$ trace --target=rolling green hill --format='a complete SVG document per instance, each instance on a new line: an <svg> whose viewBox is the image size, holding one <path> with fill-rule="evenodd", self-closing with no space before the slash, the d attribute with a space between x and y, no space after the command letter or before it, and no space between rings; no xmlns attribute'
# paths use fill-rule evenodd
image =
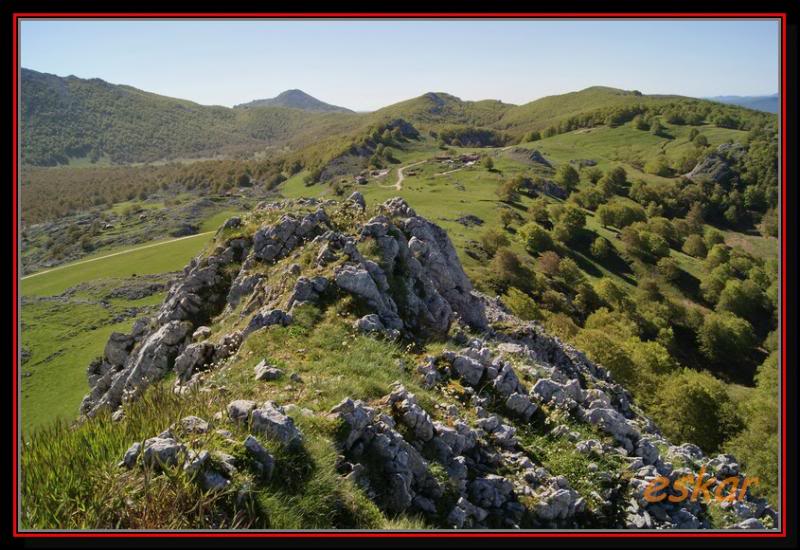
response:
<svg viewBox="0 0 800 550"><path fill-rule="evenodd" d="M324 103L298 90L290 90L271 100L259 100L234 108L200 105L190 101L153 94L128 86L111 84L99 79L82 79L72 76L64 77L23 69L21 81L21 119L23 164L45 166L94 163L123 164L181 159L248 156L266 152L274 155L327 141L323 149L339 151L375 127L399 118L432 135L441 134L446 144L498 145L524 140L536 133L551 135L607 123L613 125L627 122L637 115L663 114L668 122L684 120L696 123L713 116L720 126L743 129L748 118L739 107L675 96L647 96L640 93L598 86L575 92L547 97L517 107L497 100L465 101L446 93L432 92L367 113L357 113Z"/></svg>
<svg viewBox="0 0 800 550"><path fill-rule="evenodd" d="M72 76L64 78L23 68L21 82L21 121L23 162L32 165L53 165L70 163L76 159L105 160L115 164L145 162L184 157L204 157L227 153L252 152L290 143L299 143L317 131L339 131L358 116L341 113L319 113L281 107L265 107L242 109L200 105L189 101L161 96L126 86L114 85L98 79L85 80Z"/></svg>

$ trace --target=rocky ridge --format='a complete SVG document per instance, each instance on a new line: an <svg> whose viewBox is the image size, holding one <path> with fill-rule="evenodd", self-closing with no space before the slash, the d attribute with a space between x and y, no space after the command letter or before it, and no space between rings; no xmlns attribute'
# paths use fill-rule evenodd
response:
<svg viewBox="0 0 800 550"><path fill-rule="evenodd" d="M353 395L323 414L340 425L338 470L387 513L419 513L433 525L449 528L565 528L699 529L711 527L707 505L692 499L651 503L644 499L645 488L659 475L673 482L706 467L711 491L740 470L733 456L706 457L696 445L672 445L636 406L627 390L579 351L510 314L499 299L491 299L474 291L444 230L420 216L401 198L390 199L370 212L357 192L346 201L297 200L262 204L246 219L232 218L219 230L213 249L190 263L154 317L138 320L129 334L112 334L102 357L89 366L90 391L80 409L89 418L104 410L116 411L154 381L174 372L176 394L202 384L206 374L234 360L243 341L257 331L292 324L297 306L307 303L322 305L349 299L353 304L353 328L380 338L421 342L437 339L446 343L443 351L428 356L415 370L423 388L444 393L457 387L459 406L451 405L441 414L426 407L399 382L379 401L366 402ZM121 464L129 468L167 463L202 473L203 486L225 488L231 480L221 460L206 462L187 440L170 430L129 448ZM304 437L286 414L292 405L234 399L211 424L244 423L251 431L285 446L303 446ZM591 493L540 465L535 438L542 433L590 459ZM777 525L777 512L748 492L739 500L723 503L728 528L763 528ZM271 476L275 464L254 435L241 444ZM283 372L265 363L256 366L254 384L283 377ZM206 420L196 419L188 423L208 429ZM208 325L226 327L215 333Z"/></svg>

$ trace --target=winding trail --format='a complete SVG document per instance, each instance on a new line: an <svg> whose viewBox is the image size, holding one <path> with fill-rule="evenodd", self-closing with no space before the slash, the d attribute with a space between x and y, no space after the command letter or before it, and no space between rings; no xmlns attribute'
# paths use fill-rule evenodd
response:
<svg viewBox="0 0 800 550"><path fill-rule="evenodd" d="M380 187L385 188L394 188L397 190L402 190L402 182L405 177L403 172L406 168L410 168L417 165L424 164L428 160L423 160L399 168L397 173L398 177L396 183L392 184L384 185L380 185Z"/></svg>
<svg viewBox="0 0 800 550"><path fill-rule="evenodd" d="M183 240L211 234L216 231L206 231L208 232L199 233L169 240L128 249L102 256L94 258L79 261L62 265L49 269L21 277L21 281L34 277L55 271L75 266L100 260L141 250L168 244Z"/></svg>

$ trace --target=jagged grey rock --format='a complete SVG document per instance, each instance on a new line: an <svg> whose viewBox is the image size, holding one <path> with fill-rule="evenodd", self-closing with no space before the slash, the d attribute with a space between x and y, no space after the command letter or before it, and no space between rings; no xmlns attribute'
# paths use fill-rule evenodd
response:
<svg viewBox="0 0 800 550"><path fill-rule="evenodd" d="M268 401L260 407L253 410L251 422L251 427L254 432L261 433L280 442L283 445L290 446L301 445L303 441L302 435L292 419L286 415L284 409L271 401Z"/></svg>
<svg viewBox="0 0 800 550"><path fill-rule="evenodd" d="M143 463L147 466L154 467L173 466L178 464L181 453L185 453L185 446L172 438L166 437L154 437L145 441L142 453Z"/></svg>
<svg viewBox="0 0 800 550"><path fill-rule="evenodd" d="M284 374L282 370L267 363L266 360L262 360L254 367L255 379L257 381L269 381L281 378Z"/></svg>
<svg viewBox="0 0 800 550"><path fill-rule="evenodd" d="M244 442L244 446L247 451L254 459L260 474L267 479L271 478L274 468L274 459L270 453L263 447L253 435L248 435Z"/></svg>
<svg viewBox="0 0 800 550"><path fill-rule="evenodd" d="M237 400L230 402L227 406L227 412L230 419L235 422L239 422L248 423L251 412L256 408L256 404L254 401L246 400Z"/></svg>

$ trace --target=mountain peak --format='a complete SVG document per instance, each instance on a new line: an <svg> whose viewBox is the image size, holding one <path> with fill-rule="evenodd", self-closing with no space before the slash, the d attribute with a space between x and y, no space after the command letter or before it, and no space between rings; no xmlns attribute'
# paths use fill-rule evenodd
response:
<svg viewBox="0 0 800 550"><path fill-rule="evenodd" d="M299 89L289 89L282 92L275 97L266 99L258 99L247 103L236 105L235 108L264 107L286 107L318 112L345 112L349 113L354 112L349 109L323 102L303 91Z"/></svg>

